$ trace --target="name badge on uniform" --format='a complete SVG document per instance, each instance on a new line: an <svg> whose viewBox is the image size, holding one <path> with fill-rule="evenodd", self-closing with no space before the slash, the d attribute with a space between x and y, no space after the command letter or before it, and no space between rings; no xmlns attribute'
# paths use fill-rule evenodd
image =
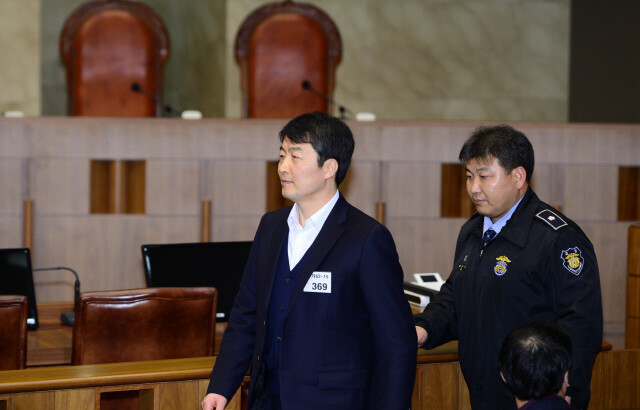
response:
<svg viewBox="0 0 640 410"><path fill-rule="evenodd" d="M325 293L331 293L331 272L319 272L317 271L312 273L310 277L303 290L304 292Z"/></svg>

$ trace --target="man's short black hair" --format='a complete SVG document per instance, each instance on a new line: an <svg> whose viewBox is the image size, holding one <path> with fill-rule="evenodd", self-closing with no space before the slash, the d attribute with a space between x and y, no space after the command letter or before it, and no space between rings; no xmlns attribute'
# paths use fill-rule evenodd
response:
<svg viewBox="0 0 640 410"><path fill-rule="evenodd" d="M499 367L508 388L521 401L536 400L555 395L562 389L565 373L571 369L571 341L569 335L561 328L553 323L545 322L533 322L517 328L510 332L505 339L502 345L499 356Z"/></svg>
<svg viewBox="0 0 640 410"><path fill-rule="evenodd" d="M287 137L293 144L310 143L318 156L318 164L320 168L327 159L335 159L338 164L338 168L335 178L336 186L339 186L344 179L349 166L354 149L355 142L351 131L347 125L341 120L337 118L321 112L314 112L300 115L293 119L283 127L279 134L281 144Z"/></svg>
<svg viewBox="0 0 640 410"><path fill-rule="evenodd" d="M459 159L463 165L474 159L477 159L484 162L490 162L493 158L497 159L500 166L508 173L521 165L526 171L526 181L529 182L534 170L534 153L532 145L525 135L525 134L508 125L498 125L496 126L482 126L477 128L465 142L459 154Z"/></svg>

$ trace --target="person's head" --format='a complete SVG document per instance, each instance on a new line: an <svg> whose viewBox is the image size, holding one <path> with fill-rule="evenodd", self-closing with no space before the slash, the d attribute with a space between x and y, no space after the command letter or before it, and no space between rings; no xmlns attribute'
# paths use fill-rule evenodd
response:
<svg viewBox="0 0 640 410"><path fill-rule="evenodd" d="M507 125L494 126L477 128L465 142L460 152L459 157L460 162L465 165L467 177L467 190L479 213L490 218L495 222L501 218L514 206L527 190L534 166L534 152L531 144L523 133Z"/></svg>
<svg viewBox="0 0 640 410"><path fill-rule="evenodd" d="M295 202L302 196L312 194L316 188L323 184L335 184L336 189L345 178L354 149L354 139L350 129L343 121L335 117L319 112L314 112L297 116L284 126L278 135L281 143L278 171L283 183L282 194L287 198Z"/></svg>
<svg viewBox="0 0 640 410"><path fill-rule="evenodd" d="M512 330L506 337L502 345L499 356L499 365L500 373L506 385L516 398L522 401L536 400L555 395L564 395L568 386L568 373L571 367L571 341L569 335L561 328L553 323L545 322L533 322Z"/></svg>

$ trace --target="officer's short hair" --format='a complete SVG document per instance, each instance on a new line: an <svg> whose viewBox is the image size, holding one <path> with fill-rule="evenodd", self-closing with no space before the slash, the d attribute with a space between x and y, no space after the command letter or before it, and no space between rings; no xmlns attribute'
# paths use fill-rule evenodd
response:
<svg viewBox="0 0 640 410"><path fill-rule="evenodd" d="M508 173L517 167L521 166L525 169L527 182L529 182L534 170L534 153L532 145L525 135L525 134L508 125L498 125L496 126L484 126L478 127L464 143L459 155L459 159L462 164L466 164L473 159L489 162L492 158L496 158L501 167Z"/></svg>
<svg viewBox="0 0 640 410"><path fill-rule="evenodd" d="M332 158L336 160L338 164L338 169L335 176L335 180L337 187L344 180L354 151L354 139L351 131L344 121L319 111L300 115L288 122L282 129L279 134L281 144L286 136L294 144L310 143L318 156L318 164L321 168L326 160Z"/></svg>
<svg viewBox="0 0 640 410"><path fill-rule="evenodd" d="M502 345L499 356L499 368L510 391L521 401L536 400L555 395L562 389L565 374L571 368L571 340L567 333L557 325L547 322L534 322L515 329L508 334Z"/></svg>

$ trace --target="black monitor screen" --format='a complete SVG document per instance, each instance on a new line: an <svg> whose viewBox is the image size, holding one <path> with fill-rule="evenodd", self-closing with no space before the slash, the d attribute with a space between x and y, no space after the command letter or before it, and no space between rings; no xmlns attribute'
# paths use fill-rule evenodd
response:
<svg viewBox="0 0 640 410"><path fill-rule="evenodd" d="M38 320L30 253L29 248L18 248L16 249L0 249L0 294L9 295L23 295L27 297L28 301L28 313L27 324L29 329L36 329L38 326Z"/></svg>
<svg viewBox="0 0 640 410"><path fill-rule="evenodd" d="M242 276L249 254L252 241L242 242L211 242L168 244L148 244L141 247L147 287L216 287L218 292L217 320L222 321L227 321L237 293L239 289Z"/></svg>

